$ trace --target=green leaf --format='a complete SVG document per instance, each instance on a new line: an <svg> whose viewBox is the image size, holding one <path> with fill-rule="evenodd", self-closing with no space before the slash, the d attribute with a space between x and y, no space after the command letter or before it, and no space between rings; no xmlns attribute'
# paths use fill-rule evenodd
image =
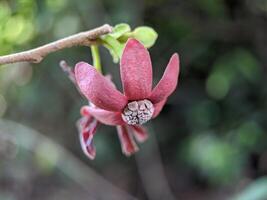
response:
<svg viewBox="0 0 267 200"><path fill-rule="evenodd" d="M118 63L119 61L119 55L117 55L117 54L114 50L109 44L105 43L103 43L103 46L108 49L109 52L113 59L114 64L115 63Z"/></svg>
<svg viewBox="0 0 267 200"><path fill-rule="evenodd" d="M113 29L112 33L108 34L110 35L114 38L117 39L126 33L130 32L131 30L130 26L128 24L124 23L119 23L121 24L117 24Z"/></svg>
<svg viewBox="0 0 267 200"><path fill-rule="evenodd" d="M106 36L102 36L101 39L103 43L104 46L108 49L110 53L113 58L113 62L117 63L122 54L122 49L123 51L124 44L122 44L116 39L110 35L104 35Z"/></svg>
<svg viewBox="0 0 267 200"><path fill-rule="evenodd" d="M112 57L114 62L117 63L121 57L123 49L128 38L134 38L138 40L147 48L152 47L155 42L158 36L156 32L152 28L144 26L138 27L132 32L131 31L130 33L131 29L129 25L125 23L122 23L117 25L113 28L113 32L111 33L100 37L100 39L104 47L106 47L109 51Z"/></svg>
<svg viewBox="0 0 267 200"><path fill-rule="evenodd" d="M158 35L154 29L150 27L144 26L142 26L137 28L133 31L132 35L135 39L139 40L146 48L149 48L153 46L158 36Z"/></svg>

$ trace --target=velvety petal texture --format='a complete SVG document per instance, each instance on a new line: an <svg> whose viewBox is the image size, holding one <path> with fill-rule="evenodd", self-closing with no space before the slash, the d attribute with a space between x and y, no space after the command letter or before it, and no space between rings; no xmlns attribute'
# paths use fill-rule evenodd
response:
<svg viewBox="0 0 267 200"><path fill-rule="evenodd" d="M124 108L127 103L127 98L116 89L114 87L104 76L97 72L95 68L88 64L84 62L81 62L75 65L75 77L78 85L81 91L86 98L87 98L94 104L98 107L106 110L113 111L120 111Z"/></svg>
<svg viewBox="0 0 267 200"><path fill-rule="evenodd" d="M121 77L124 93L128 98L130 100L138 100L147 98L150 95L152 87L152 66L149 53L145 47L138 41L134 39L129 39L127 42L123 52L120 64L120 69Z"/></svg>
<svg viewBox="0 0 267 200"><path fill-rule="evenodd" d="M175 89L177 85L179 72L179 57L177 53L175 53L171 58L160 81L159 82L153 90L151 95L149 99L151 100L153 104L159 103L160 102L167 98Z"/></svg>
<svg viewBox="0 0 267 200"><path fill-rule="evenodd" d="M88 112L99 121L104 124L109 125L114 125L112 126L118 125L122 125L126 123L122 120L121 113L119 112L115 112L107 111L102 109L90 107L88 105Z"/></svg>
<svg viewBox="0 0 267 200"><path fill-rule="evenodd" d="M138 151L138 148L134 140L132 135L129 132L126 126L117 126L117 130L118 134L121 144L122 152L127 156L129 156L133 154Z"/></svg>

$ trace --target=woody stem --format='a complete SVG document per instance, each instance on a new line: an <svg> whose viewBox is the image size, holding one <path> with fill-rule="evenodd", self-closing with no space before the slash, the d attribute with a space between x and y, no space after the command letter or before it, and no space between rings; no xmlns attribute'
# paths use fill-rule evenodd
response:
<svg viewBox="0 0 267 200"><path fill-rule="evenodd" d="M0 56L0 65L5 64L21 62L27 62L38 63L42 61L47 55L53 52L68 48L75 46L86 46L95 45L98 38L101 36L112 32L112 27L107 24L88 31L78 33L59 40L52 42L36 48L21 52L3 56Z"/></svg>

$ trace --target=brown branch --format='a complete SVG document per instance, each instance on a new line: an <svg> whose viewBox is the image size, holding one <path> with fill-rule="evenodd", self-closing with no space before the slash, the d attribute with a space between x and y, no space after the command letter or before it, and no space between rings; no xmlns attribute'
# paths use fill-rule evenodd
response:
<svg viewBox="0 0 267 200"><path fill-rule="evenodd" d="M21 52L3 56L0 56L0 65L4 64L20 62L27 62L38 63L42 61L45 56L51 53L65 48L69 48L75 46L88 46L96 42L96 40L99 36L112 32L112 28L110 25L106 24L104 25L99 27L88 31L78 33L62 39L44 45L33 49Z"/></svg>

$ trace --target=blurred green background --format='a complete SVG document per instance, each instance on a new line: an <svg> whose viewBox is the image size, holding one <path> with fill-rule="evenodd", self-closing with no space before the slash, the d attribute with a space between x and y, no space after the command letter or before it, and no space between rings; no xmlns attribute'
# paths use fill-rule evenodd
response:
<svg viewBox="0 0 267 200"><path fill-rule="evenodd" d="M142 145L139 152L134 156L127 158L122 155L115 128L102 126L95 137L97 155L95 161L90 161L83 155L79 142L75 123L79 116L79 106L86 104L75 88L58 66L59 61L63 59L72 65L82 60L92 63L90 49L86 47L75 47L51 54L39 64L19 63L0 67L0 200L88 199L140 199L223 200L227 199L240 200L267 200L267 94L266 74L267 64L267 0L126 0L122 1L108 0L0 0L0 55L26 50L81 31L90 29L106 23L113 25L123 22L130 24L132 28L142 25L152 26L160 34L156 43L150 50L153 64L155 84L159 80L172 53L179 52L181 59L181 73L177 90L169 99L161 114L146 126L150 129L150 139ZM118 65L113 64L111 57L106 49L100 48L104 73L111 73L117 85L121 88Z"/></svg>

